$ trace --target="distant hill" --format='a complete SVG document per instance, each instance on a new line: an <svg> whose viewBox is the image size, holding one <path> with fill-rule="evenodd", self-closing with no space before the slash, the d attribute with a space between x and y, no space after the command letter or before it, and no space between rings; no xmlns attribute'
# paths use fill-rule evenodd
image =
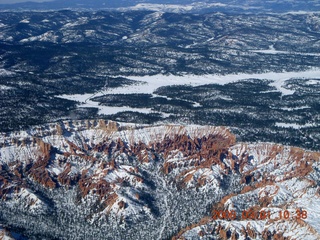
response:
<svg viewBox="0 0 320 240"><path fill-rule="evenodd" d="M94 1L80 0L70 0L66 1L62 0L55 0L55 1L39 3L35 2L29 2L10 4L0 4L0 10L16 10L20 11L29 10L49 10L70 9L87 10L110 9L124 9L133 10L137 9L152 10L160 10L166 12L189 12L198 13L218 11L221 12L246 12L250 13L269 12L309 11L319 11L319 0L313 1L268 1L268 2L260 0L256 1L242 0L224 0L220 1L214 0L197 1L193 0L185 0L179 1L175 0L171 1L167 0L147 0L143 1L135 0L122 0L116 1L98 0Z"/></svg>

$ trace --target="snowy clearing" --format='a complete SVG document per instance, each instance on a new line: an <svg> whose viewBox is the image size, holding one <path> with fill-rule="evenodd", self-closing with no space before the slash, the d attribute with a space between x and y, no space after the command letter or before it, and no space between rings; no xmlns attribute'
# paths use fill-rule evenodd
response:
<svg viewBox="0 0 320 240"><path fill-rule="evenodd" d="M150 113L153 111L148 108L114 107L106 106L102 106L97 102L90 100L95 97L102 96L106 94L152 94L155 98L160 96L152 93L160 87L175 85L182 85L197 86L209 84L218 84L222 85L247 79L264 79L271 80L270 86L274 86L283 95L289 95L294 93L294 91L284 87L287 80L294 78L315 79L320 77L320 69L312 69L307 71L297 72L282 72L280 73L272 72L256 74L248 74L244 73L240 74L218 75L188 75L184 76L168 75L138 76L125 77L132 80L138 81L136 85L123 86L102 91L97 92L94 94L85 94L63 95L56 96L65 99L72 100L80 102L79 107L95 107L99 109L99 114L114 114L125 111L132 111L146 113ZM200 104L194 103L194 107ZM165 98L167 96L161 96Z"/></svg>

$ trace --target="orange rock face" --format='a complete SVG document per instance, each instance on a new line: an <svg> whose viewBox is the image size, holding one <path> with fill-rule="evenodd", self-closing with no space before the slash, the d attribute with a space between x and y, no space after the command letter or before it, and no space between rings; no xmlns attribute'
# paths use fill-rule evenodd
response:
<svg viewBox="0 0 320 240"><path fill-rule="evenodd" d="M52 189L56 187L56 184L51 177L50 174L46 168L47 164L48 164L48 160L42 159L38 159L38 161L33 165L29 171L29 176L39 183L45 187L51 188Z"/></svg>

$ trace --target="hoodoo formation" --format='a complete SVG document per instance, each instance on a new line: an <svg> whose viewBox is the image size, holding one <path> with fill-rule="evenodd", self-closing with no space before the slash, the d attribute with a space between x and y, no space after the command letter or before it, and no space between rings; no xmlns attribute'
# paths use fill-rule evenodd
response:
<svg viewBox="0 0 320 240"><path fill-rule="evenodd" d="M156 225L165 227L177 220L182 220L179 228L161 231L162 237L171 237L175 239L189 239L193 237L218 237L222 239L268 238L272 234L279 239L287 239L294 233L302 238L315 239L319 237L319 229L314 213L318 205L319 191L318 183L319 179L318 169L320 153L307 151L299 148L269 143L249 143L237 142L235 136L225 127L200 126L196 125L160 125L156 126L128 124L102 120L89 120L85 121L68 121L34 127L28 131L19 131L1 135L0 162L1 206L6 207L1 216L10 228L23 228L26 235L33 234L63 238L65 233L68 238L74 235L77 227L90 227L89 235L99 239L103 236L123 236L125 229L130 234L137 231L136 236L155 237L158 231ZM47 219L50 226L44 233L38 231L35 218ZM18 220L9 211L22 212L25 216ZM249 211L254 215L247 219L243 219L243 211ZM74 225L66 216L82 220ZM258 215L266 212L268 217L261 219ZM63 203L69 212L61 212ZM232 212L234 217L232 220L226 215ZM111 222L118 223L117 227L111 227ZM286 219L280 216L286 210ZM105 226L107 231L97 230ZM220 210L218 217L213 216ZM54 218L48 217L49 212ZM28 220L28 225L22 225ZM302 217L298 213L307 215ZM142 227L136 230L136 226Z"/></svg>

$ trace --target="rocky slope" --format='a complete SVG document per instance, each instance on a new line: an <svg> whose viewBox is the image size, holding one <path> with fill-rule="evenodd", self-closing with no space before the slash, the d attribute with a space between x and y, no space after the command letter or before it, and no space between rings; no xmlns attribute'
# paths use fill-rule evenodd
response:
<svg viewBox="0 0 320 240"><path fill-rule="evenodd" d="M234 135L225 127L168 125L155 126L127 124L101 120L84 120L55 123L35 127L26 131L3 133L0 138L0 223L8 229L17 231L31 239L168 239L307 239L319 239L320 226L318 220L319 214L319 165L320 153L305 151L303 149L269 143L238 143Z"/></svg>

